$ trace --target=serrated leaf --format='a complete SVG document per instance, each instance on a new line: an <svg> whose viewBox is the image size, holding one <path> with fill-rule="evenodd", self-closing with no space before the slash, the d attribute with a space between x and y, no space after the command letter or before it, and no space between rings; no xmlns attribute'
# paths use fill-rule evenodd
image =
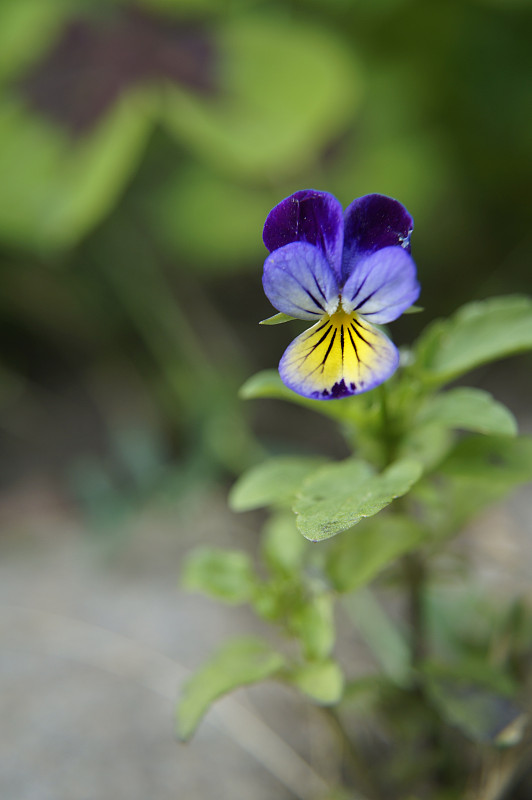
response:
<svg viewBox="0 0 532 800"><path fill-rule="evenodd" d="M232 604L244 603L250 600L257 585L257 581L250 558L243 552L236 550L226 550L205 547L194 551L187 557L182 573L182 587L190 591L199 591Z"/></svg>
<svg viewBox="0 0 532 800"><path fill-rule="evenodd" d="M438 320L427 328L416 344L417 368L422 370L428 379L441 383L449 381L485 363L513 354L532 349L532 300L525 296L509 296L467 304L446 321Z"/></svg>
<svg viewBox="0 0 532 800"><path fill-rule="evenodd" d="M180 701L177 710L177 731L180 738L186 740L192 735L203 716L214 701L231 690L264 680L279 671L284 666L284 657L275 651L263 640L245 637L228 643L215 653L203 667L184 684Z"/></svg>
<svg viewBox="0 0 532 800"><path fill-rule="evenodd" d="M414 521L403 516L388 514L383 514L374 518L363 521L350 534L339 539L329 554L326 565L326 569L335 589L340 592L351 592L368 583L387 566L399 557L416 548L424 539L426 531Z"/></svg>
<svg viewBox="0 0 532 800"><path fill-rule="evenodd" d="M279 456L268 460L248 470L234 485L229 495L229 505L235 511L246 511L270 505L285 503L291 500L304 479L324 464L326 460L318 457Z"/></svg>
<svg viewBox="0 0 532 800"><path fill-rule="evenodd" d="M517 424L514 416L505 406L494 399L488 392L474 388L460 387L430 398L421 409L416 419L416 423L422 424L431 423L438 423L449 427L463 429L486 434L497 434L513 436L517 434Z"/></svg>
<svg viewBox="0 0 532 800"><path fill-rule="evenodd" d="M285 323L286 322L292 321L296 318L280 312L276 314L259 322L260 325L271 326Z"/></svg>
<svg viewBox="0 0 532 800"><path fill-rule="evenodd" d="M337 703L342 695L344 684L344 676L338 664L331 660L311 662L290 672L289 677L290 682L300 690L320 704L325 705L331 705Z"/></svg>
<svg viewBox="0 0 532 800"><path fill-rule="evenodd" d="M327 465L309 477L303 484L294 505L294 510L297 516L297 524L304 536L312 541L320 541L328 538L355 525L363 518L372 516L391 503L393 499L404 495L419 478L422 470L418 462L406 460L395 462L380 474L374 474L372 468L365 462L355 459L348 459L340 463Z"/></svg>

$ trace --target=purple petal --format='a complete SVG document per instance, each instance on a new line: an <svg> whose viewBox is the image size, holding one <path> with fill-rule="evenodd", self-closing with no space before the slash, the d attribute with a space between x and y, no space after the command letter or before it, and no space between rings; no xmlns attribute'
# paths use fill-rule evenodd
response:
<svg viewBox="0 0 532 800"><path fill-rule="evenodd" d="M310 244L302 242L294 242L276 250L268 256L264 264L263 283L265 293L274 307L286 314L301 319L315 319L324 315L334 313L339 303L339 288L334 274L321 250Z"/></svg>
<svg viewBox="0 0 532 800"><path fill-rule="evenodd" d="M342 270L343 278L347 279L351 273L357 261L362 257L385 247L399 245L410 253L410 237L414 226L412 217L401 203L391 198L383 195L374 194L364 196L353 201L345 211L345 221L344 248Z"/></svg>
<svg viewBox="0 0 532 800"><path fill-rule="evenodd" d="M312 190L301 190L285 199L273 208L266 220L263 233L263 239L266 246L271 252L292 242L305 242L317 246L323 253L336 274L340 278L343 242L343 213L341 205L337 199L329 193Z"/></svg>
<svg viewBox="0 0 532 800"><path fill-rule="evenodd" d="M416 278L416 269L412 257L402 247L385 247L359 261L342 290L342 306L346 312L355 311L373 323L384 324L396 319L419 298L420 288Z"/></svg>

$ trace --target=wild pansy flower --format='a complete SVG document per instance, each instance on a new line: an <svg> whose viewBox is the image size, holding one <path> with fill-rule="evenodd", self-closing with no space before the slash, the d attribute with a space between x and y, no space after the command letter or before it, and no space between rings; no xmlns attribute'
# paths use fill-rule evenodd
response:
<svg viewBox="0 0 532 800"><path fill-rule="evenodd" d="M388 379L399 365L398 349L376 325L392 322L417 300L420 290L416 277L416 268L410 253L410 238L413 228L413 218L398 201L376 193L353 200L344 213L338 200L329 193L303 189L285 199L272 209L265 222L263 240L270 253L264 264L263 284L266 295L278 311L295 318L317 322L294 340L286 350L279 364L280 377L285 384L300 395L315 399L331 399L349 396L370 390Z"/></svg>

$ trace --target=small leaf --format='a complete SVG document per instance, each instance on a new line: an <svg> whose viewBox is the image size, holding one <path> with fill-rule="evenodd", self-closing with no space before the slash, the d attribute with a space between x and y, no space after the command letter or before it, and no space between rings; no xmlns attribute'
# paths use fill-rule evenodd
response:
<svg viewBox="0 0 532 800"><path fill-rule="evenodd" d="M344 683L344 677L339 666L334 660L311 662L289 673L289 679L291 683L318 703L324 705L331 705L337 703L342 695Z"/></svg>
<svg viewBox="0 0 532 800"><path fill-rule="evenodd" d="M246 381L240 390L240 397L244 399L281 399L312 410L339 421L346 421L357 419L366 408L367 401L366 396L362 395L355 397L324 401L308 399L294 392L283 384L277 370L265 370L256 374Z"/></svg>
<svg viewBox="0 0 532 800"><path fill-rule="evenodd" d="M301 564L306 544L296 527L294 514L290 511L286 513L282 513L271 516L264 526L262 540L262 550L264 558L267 564L274 569L290 572L297 571Z"/></svg>
<svg viewBox="0 0 532 800"><path fill-rule="evenodd" d="M422 408L415 422L422 424L431 423L440 423L453 428L459 428L486 434L497 434L513 436L517 434L517 423L512 413L502 404L498 402L487 392L474 388L457 388L430 398Z"/></svg>
<svg viewBox="0 0 532 800"><path fill-rule="evenodd" d="M182 575L182 586L189 591L199 591L229 603L237 604L246 602L250 600L257 585L256 577L250 559L245 553L235 550L225 550L213 548L201 548L192 552L186 560Z"/></svg>
<svg viewBox="0 0 532 800"><path fill-rule="evenodd" d="M320 594L306 602L291 615L290 620L292 628L301 641L306 658L310 660L316 659L321 660L329 655L335 641L334 608L333 598L331 594Z"/></svg>
<svg viewBox="0 0 532 800"><path fill-rule="evenodd" d="M424 540L425 532L418 524L406 517L392 514L384 514L364 521L349 534L337 540L328 557L326 569L335 589L340 592L351 592L368 583L380 572L397 558L417 547Z"/></svg>
<svg viewBox="0 0 532 800"><path fill-rule="evenodd" d="M276 314L259 322L260 325L269 326L281 324L287 322L292 321L296 318L280 312Z"/></svg>
<svg viewBox="0 0 532 800"><path fill-rule="evenodd" d="M431 324L422 335L416 344L417 368L421 368L430 380L439 383L450 381L482 364L510 355L532 349L532 300L525 296L507 296L468 304L446 321L439 320Z"/></svg>
<svg viewBox="0 0 532 800"><path fill-rule="evenodd" d="M397 497L404 495L419 478L422 470L418 462L405 460L396 462L380 474L374 475L371 467L365 462L354 459L348 459L340 463L327 465L310 476L303 484L293 509L298 516L297 524L304 536L312 541L319 541L328 538L357 524L362 518L372 516L389 504Z"/></svg>
<svg viewBox="0 0 532 800"><path fill-rule="evenodd" d="M414 314L421 313L425 311L424 307L416 305L412 305L402 313L405 314Z"/></svg>
<svg viewBox="0 0 532 800"><path fill-rule="evenodd" d="M246 511L270 505L289 502L301 484L306 477L323 465L325 459L314 457L280 456L268 460L247 471L233 486L229 496L229 505L235 511Z"/></svg>
<svg viewBox="0 0 532 800"><path fill-rule="evenodd" d="M278 672L284 666L284 659L282 655L272 650L266 642L255 638L242 638L231 642L218 651L203 667L184 684L177 712L177 730L179 737L186 740L193 734L202 717L214 701L231 690L264 680Z"/></svg>

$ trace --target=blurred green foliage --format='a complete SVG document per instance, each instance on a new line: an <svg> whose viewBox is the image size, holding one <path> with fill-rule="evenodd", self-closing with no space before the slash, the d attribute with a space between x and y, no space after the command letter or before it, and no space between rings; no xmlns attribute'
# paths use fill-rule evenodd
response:
<svg viewBox="0 0 532 800"><path fill-rule="evenodd" d="M5 0L0 6L0 235L2 374L20 388L1 401L2 429L12 428L15 402L18 417L30 419L48 391L78 385L103 440L115 425L171 442L153 475L178 451L190 475L207 479L221 469L235 472L257 460L260 450L236 401L236 387L257 367L275 366L281 341L254 326L271 311L261 293L262 225L268 210L291 191L310 186L332 192L345 203L369 191L390 194L404 202L417 220L413 246L424 288L423 302L431 317L475 296L527 289L532 167L532 51L532 8L529 3L480 0L290 0L106 0ZM88 433L67 458L84 453L100 459ZM100 471L116 470L108 441ZM61 428L61 412L47 409L50 429ZM422 322L409 317L402 329L414 333ZM126 481L126 496L137 485Z"/></svg>

